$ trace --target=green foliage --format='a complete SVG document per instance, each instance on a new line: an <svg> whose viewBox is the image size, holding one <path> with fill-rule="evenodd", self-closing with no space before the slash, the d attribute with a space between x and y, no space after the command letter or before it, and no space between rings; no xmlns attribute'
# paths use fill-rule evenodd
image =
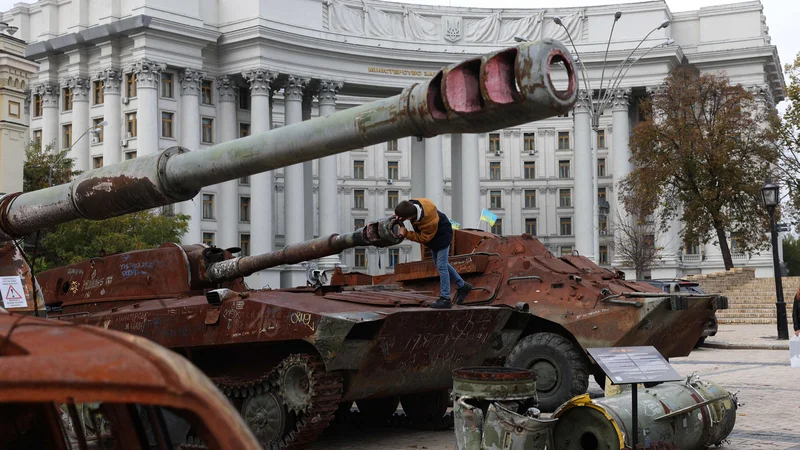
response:
<svg viewBox="0 0 800 450"><path fill-rule="evenodd" d="M793 237L788 237L783 240L783 259L788 271L788 276L800 276L800 239Z"/></svg>
<svg viewBox="0 0 800 450"><path fill-rule="evenodd" d="M41 244L48 251L44 261L53 267L75 263L83 260L102 255L157 247L165 242L177 242L188 229L189 216L181 214L170 216L143 211L101 221L79 220L66 223L58 226L44 238Z"/></svg>
<svg viewBox="0 0 800 450"><path fill-rule="evenodd" d="M785 65L785 72L788 76L790 81L785 90L785 97L788 105L777 127L779 134L779 144L781 148L781 160L778 167L781 175L782 193L788 194L788 202L786 202L788 217L794 224L797 230L800 223L800 179L798 175L800 171L800 52L793 63Z"/></svg>
<svg viewBox="0 0 800 450"><path fill-rule="evenodd" d="M37 143L30 141L25 150L26 160L23 167L23 191L27 192L42 189L51 186L68 182L74 176L80 173L73 170L74 164L74 160L68 157L68 150L64 150L58 153L53 153L49 145L44 149Z"/></svg>
<svg viewBox="0 0 800 450"><path fill-rule="evenodd" d="M662 230L667 229L673 219L678 218L686 225L681 231L682 242L716 243L720 247L726 269L733 268L729 238L736 235L737 250L748 253L768 248L768 219L760 199L760 189L766 181L774 176L773 169L778 160L776 136L771 125L775 123L775 110L766 107L740 85L732 85L726 77L700 73L692 68L680 67L667 78L664 90L650 100L646 100L642 108L645 118L634 127L631 139L632 162L635 168L623 182L623 191L627 197L640 199L648 207L644 214L657 214Z"/></svg>

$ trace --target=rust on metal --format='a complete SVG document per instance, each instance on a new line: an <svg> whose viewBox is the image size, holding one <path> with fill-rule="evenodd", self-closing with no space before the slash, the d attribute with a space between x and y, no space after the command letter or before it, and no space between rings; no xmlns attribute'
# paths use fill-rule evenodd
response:
<svg viewBox="0 0 800 450"><path fill-rule="evenodd" d="M469 367L457 369L453 371L453 377L459 379L469 381L513 381L536 380L536 372L531 370L503 367L494 367L480 366L478 367Z"/></svg>

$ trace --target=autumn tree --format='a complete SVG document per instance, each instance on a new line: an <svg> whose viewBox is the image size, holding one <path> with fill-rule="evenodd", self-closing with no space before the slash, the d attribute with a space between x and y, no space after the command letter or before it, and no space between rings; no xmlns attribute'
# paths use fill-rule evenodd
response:
<svg viewBox="0 0 800 450"><path fill-rule="evenodd" d="M715 243L721 250L726 270L734 267L728 237L735 234L739 251L747 253L767 248L767 217L760 199L760 187L774 175L773 168L778 159L775 133L770 125L774 119L774 110L766 107L740 85L731 84L724 75L704 74L687 65L679 67L668 76L662 89L652 98L644 101L642 107L644 119L634 127L630 142L634 169L623 181L624 195L642 200L647 207L645 214L656 213L661 230L667 230L672 219L679 218L685 226L680 232L683 242Z"/></svg>
<svg viewBox="0 0 800 450"><path fill-rule="evenodd" d="M616 217L611 224L614 240L614 252L622 267L634 269L637 281L644 279L645 273L653 267L660 261L663 248L658 245L662 238L662 233L658 225L650 219L647 206L633 197L622 199L627 206L624 214L617 212Z"/></svg>
<svg viewBox="0 0 800 450"><path fill-rule="evenodd" d="M789 195L786 204L789 208L788 216L792 217L796 227L800 221L800 163L800 52L793 63L785 65L785 72L789 77L790 82L786 89L785 99L788 103L781 120L776 128L778 130L780 150L780 162L778 166L782 187L786 190L782 193Z"/></svg>

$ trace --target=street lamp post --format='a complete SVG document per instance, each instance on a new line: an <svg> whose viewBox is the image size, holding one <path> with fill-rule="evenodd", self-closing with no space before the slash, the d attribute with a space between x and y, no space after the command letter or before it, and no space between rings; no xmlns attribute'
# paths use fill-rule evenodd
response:
<svg viewBox="0 0 800 450"><path fill-rule="evenodd" d="M667 41L651 47L641 56L634 58L634 54L653 32L670 26L670 21L666 20L657 27L651 30L637 45L631 52L612 72L604 91L604 77L608 54L616 22L621 18L623 12L617 11L614 15L614 19L607 43L607 47L604 56L598 93L599 101L594 102L594 93L583 60L580 56L568 29L559 17L554 17L553 21L564 29L571 44L575 55L575 60L580 66L585 88L590 97L590 105L589 110L592 133L590 137L590 148L592 163L591 175L593 192L592 197L592 255L587 255L597 262L599 258L599 216L598 181L597 167L598 161L597 139L600 118L605 110L611 103L614 91L618 88L631 66L640 60L655 48L671 45L674 41L670 38ZM614 176L621 176L621 174L614 174Z"/></svg>
<svg viewBox="0 0 800 450"><path fill-rule="evenodd" d="M64 155L68 154L77 142L87 134L90 132L98 132L109 123L105 120L100 123L92 126L86 130L74 141L72 143L69 148L65 149L58 157L49 168L49 177L48 182L49 186L53 186L53 173L54 165L58 163Z"/></svg>
<svg viewBox="0 0 800 450"><path fill-rule="evenodd" d="M779 201L779 187L771 182L767 182L761 189L762 200L769 213L774 273L776 288L777 330L779 340L789 340L788 325L781 278L778 251L778 234L775 219L775 210Z"/></svg>

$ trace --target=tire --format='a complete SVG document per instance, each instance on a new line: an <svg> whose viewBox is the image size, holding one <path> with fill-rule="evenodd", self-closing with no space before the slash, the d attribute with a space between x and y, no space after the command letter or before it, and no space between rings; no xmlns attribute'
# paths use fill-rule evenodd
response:
<svg viewBox="0 0 800 450"><path fill-rule="evenodd" d="M417 394L404 395L400 397L400 402L407 417L413 421L424 422L441 419L447 411L449 399L448 391L444 390Z"/></svg>
<svg viewBox="0 0 800 450"><path fill-rule="evenodd" d="M397 409L399 404L399 397L397 396L381 398L356 400L356 404L360 413L371 420L385 420L391 418Z"/></svg>
<svg viewBox="0 0 800 450"><path fill-rule="evenodd" d="M520 340L506 358L505 366L528 369L533 369L537 371L537 391L539 399L539 409L543 412L552 412L562 404L575 396L584 394L588 387L588 379L589 373L588 360L582 349L566 338L558 334L542 332L530 335Z"/></svg>

